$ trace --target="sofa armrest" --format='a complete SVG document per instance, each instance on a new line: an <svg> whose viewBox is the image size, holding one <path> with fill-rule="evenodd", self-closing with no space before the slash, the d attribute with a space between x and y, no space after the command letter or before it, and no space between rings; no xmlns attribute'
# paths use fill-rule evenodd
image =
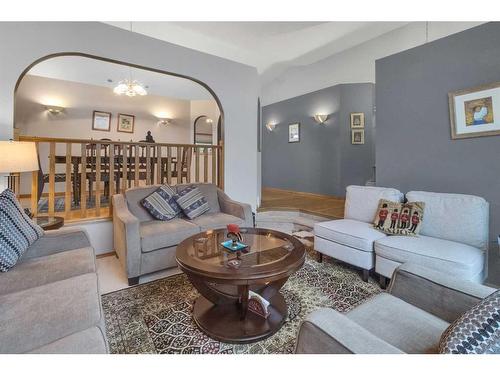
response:
<svg viewBox="0 0 500 375"><path fill-rule="evenodd" d="M238 202L228 197L222 190L218 189L218 198L220 207L222 212L240 218L245 221L245 227L253 227L253 222L252 209L250 205L245 203Z"/></svg>
<svg viewBox="0 0 500 375"><path fill-rule="evenodd" d="M302 354L348 354L352 353L359 354L399 354L403 353L402 351L374 335L358 324L347 317L347 316L329 308L323 308L309 314L300 325L296 344L295 353Z"/></svg>
<svg viewBox="0 0 500 375"><path fill-rule="evenodd" d="M458 279L437 271L418 265L409 263L405 263L397 268L394 272L388 291L395 296L450 323L456 319L464 312L495 291L495 289L476 283L470 281Z"/></svg>
<svg viewBox="0 0 500 375"><path fill-rule="evenodd" d="M113 236L114 248L126 272L129 279L140 276L141 256L141 252L139 226L140 222L129 210L125 199L122 194L117 194L112 197L113 203Z"/></svg>

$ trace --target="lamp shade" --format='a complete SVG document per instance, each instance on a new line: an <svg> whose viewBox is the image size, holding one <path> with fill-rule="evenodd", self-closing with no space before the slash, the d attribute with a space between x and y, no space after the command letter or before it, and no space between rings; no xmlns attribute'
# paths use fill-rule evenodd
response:
<svg viewBox="0 0 500 375"><path fill-rule="evenodd" d="M31 142L7 141L0 141L0 173L11 173L35 171L39 169L37 152L35 143Z"/></svg>

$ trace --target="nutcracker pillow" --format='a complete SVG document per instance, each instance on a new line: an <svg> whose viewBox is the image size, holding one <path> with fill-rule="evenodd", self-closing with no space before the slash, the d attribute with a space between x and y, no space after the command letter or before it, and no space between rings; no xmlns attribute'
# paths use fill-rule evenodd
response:
<svg viewBox="0 0 500 375"><path fill-rule="evenodd" d="M424 208L424 202L401 203L380 199L379 204L373 224L375 228L387 234L416 236L419 232L423 218Z"/></svg>

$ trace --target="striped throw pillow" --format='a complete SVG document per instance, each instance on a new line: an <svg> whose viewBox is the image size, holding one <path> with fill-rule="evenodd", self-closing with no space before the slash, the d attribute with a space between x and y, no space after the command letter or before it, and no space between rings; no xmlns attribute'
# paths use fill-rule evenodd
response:
<svg viewBox="0 0 500 375"><path fill-rule="evenodd" d="M142 206L155 218L159 220L166 221L170 220L174 218L180 213L182 212L181 207L177 203L175 199L175 193L169 185L163 185L141 201Z"/></svg>
<svg viewBox="0 0 500 375"><path fill-rule="evenodd" d="M177 192L176 200L179 205L184 213L189 219L193 219L197 217L210 210L210 206L205 198L197 187L193 185L188 185Z"/></svg>
<svg viewBox="0 0 500 375"><path fill-rule="evenodd" d="M38 239L43 236L44 232L42 228L33 222L25 213L12 190L8 189L0 193L0 272L6 272L13 267L28 248L31 245Z"/></svg>

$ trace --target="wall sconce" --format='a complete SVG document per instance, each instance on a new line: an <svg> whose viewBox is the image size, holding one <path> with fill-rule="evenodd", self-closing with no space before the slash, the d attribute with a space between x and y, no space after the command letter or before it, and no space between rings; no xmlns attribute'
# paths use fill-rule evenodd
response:
<svg viewBox="0 0 500 375"><path fill-rule="evenodd" d="M161 126L166 126L170 125L172 120L168 118L159 118L157 124Z"/></svg>
<svg viewBox="0 0 500 375"><path fill-rule="evenodd" d="M275 123L269 122L271 123L268 123L265 125L268 130L268 131L273 132L275 129L277 124Z"/></svg>
<svg viewBox="0 0 500 375"><path fill-rule="evenodd" d="M206 121L206 123L211 124L213 123L213 120L211 118L207 118Z"/></svg>
<svg viewBox="0 0 500 375"><path fill-rule="evenodd" d="M324 114L317 114L313 116L314 120L319 124L323 124L327 121L328 117L328 115Z"/></svg>
<svg viewBox="0 0 500 375"><path fill-rule="evenodd" d="M57 115L63 112L65 108L64 107L56 106L46 106L46 109L50 114Z"/></svg>

